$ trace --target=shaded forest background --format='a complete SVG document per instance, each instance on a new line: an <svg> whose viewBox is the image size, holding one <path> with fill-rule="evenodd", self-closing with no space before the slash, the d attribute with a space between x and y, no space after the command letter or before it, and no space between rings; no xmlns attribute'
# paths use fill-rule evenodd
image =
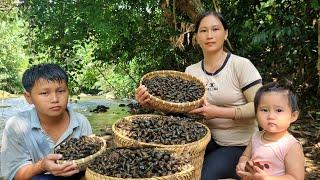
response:
<svg viewBox="0 0 320 180"><path fill-rule="evenodd" d="M196 16L199 12L210 10L220 10L227 20L230 28L228 42L226 46L232 53L249 58L261 73L264 84L280 77L285 77L293 81L294 89L298 92L302 114L299 126L293 127L293 132L309 140L307 145L311 147L308 151L312 153L315 160L320 159L320 101L320 71L319 46L320 34L319 16L320 4L317 0L175 0L51 0L1 0L0 8L0 89L15 94L23 92L20 81L23 70L32 65L43 62L51 62L58 63L66 69L70 78L70 89L74 95L81 93L102 94L108 92L114 92L118 98L133 97L133 92L140 79L145 73L156 70L170 69L182 71L189 65L202 59L202 53L194 42L193 24ZM307 128L308 132L304 133Z"/></svg>

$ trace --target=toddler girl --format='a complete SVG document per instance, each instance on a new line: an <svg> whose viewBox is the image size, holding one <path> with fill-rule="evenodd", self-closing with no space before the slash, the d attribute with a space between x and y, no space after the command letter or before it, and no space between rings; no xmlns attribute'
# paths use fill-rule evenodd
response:
<svg viewBox="0 0 320 180"><path fill-rule="evenodd" d="M255 112L260 126L263 130L255 133L241 157L236 168L237 174L244 179L291 179L304 180L304 161L305 161L302 147L298 141L287 131L292 122L296 121L299 115L299 111L296 94L290 89L288 80L280 80L280 81L267 84L261 87L257 92L254 100Z"/></svg>

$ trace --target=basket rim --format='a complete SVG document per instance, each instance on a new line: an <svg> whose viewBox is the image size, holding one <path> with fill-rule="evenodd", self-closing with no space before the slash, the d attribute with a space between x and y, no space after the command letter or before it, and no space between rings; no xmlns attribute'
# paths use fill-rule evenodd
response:
<svg viewBox="0 0 320 180"><path fill-rule="evenodd" d="M98 136L94 135L91 135L87 137L96 138L97 138L102 141L103 144L102 145L100 149L100 150L93 154L83 158L72 160L57 160L58 165L59 164L63 164L69 162L70 162L70 161L78 166L88 162L92 160L96 157L102 154L106 149L107 145L106 141L102 138Z"/></svg>
<svg viewBox="0 0 320 180"><path fill-rule="evenodd" d="M124 135L121 131L117 130L116 124L124 119L132 119L133 117L146 116L163 116L163 115L145 114L140 114L138 115L133 115L124 117L118 120L112 125L112 129L113 133L122 138L126 140L131 141L135 144L143 146L154 146L162 148L169 148L167 147L173 148L177 147L178 148L188 147L192 146L196 146L200 143L198 142L209 142L211 138L211 132L209 128L205 125L201 123L197 122L194 122L201 125L207 130L207 131L206 135L200 139L196 141L189 143L183 144L169 145L153 143L148 143L136 140L132 138L130 138Z"/></svg>
<svg viewBox="0 0 320 180"><path fill-rule="evenodd" d="M142 84L143 80L150 76L153 76L157 74L176 74L179 76L183 76L188 77L195 80L200 84L202 85L205 91L203 96L200 98L194 101L190 102L177 103L163 100L157 97L152 95L149 92L150 99L154 101L159 102L163 104L168 104L171 106L177 107L184 106L188 106L195 105L201 103L205 98L206 93L207 95L207 91L204 84L203 83L200 79L190 74L185 73L185 72L170 70L160 70L158 71L153 71L146 74L142 76L142 77L140 80L140 87Z"/></svg>
<svg viewBox="0 0 320 180"><path fill-rule="evenodd" d="M157 176L149 178L121 178L110 176L103 175L96 172L92 170L88 167L86 169L86 176L87 174L87 173L91 173L94 176L98 176L100 178L105 178L107 177L112 179L113 180L121 180L125 179L130 180L135 180L139 179L144 180L154 180L158 179L171 178L171 176L176 175L183 175L183 174L191 172L191 174L195 172L195 170L194 166L189 163L182 165L183 169L183 170L174 174L170 174L165 176Z"/></svg>

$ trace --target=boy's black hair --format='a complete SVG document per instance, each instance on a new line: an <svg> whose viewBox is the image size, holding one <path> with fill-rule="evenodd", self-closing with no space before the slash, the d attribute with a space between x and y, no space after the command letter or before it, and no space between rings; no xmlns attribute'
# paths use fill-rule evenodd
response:
<svg viewBox="0 0 320 180"><path fill-rule="evenodd" d="M40 78L42 78L49 81L52 81L65 82L67 86L68 84L68 77L66 73L60 66L56 64L45 63L43 64L34 65L25 71L22 78L22 83L24 87L27 92L31 92L31 90L33 87L36 81Z"/></svg>
<svg viewBox="0 0 320 180"><path fill-rule="evenodd" d="M214 15L213 16L218 18L221 22L224 28L224 30L228 30L229 29L227 23L225 19L222 15L223 14L213 11L208 11L204 12L198 15L195 22L195 31L197 34L199 27L200 23L204 17L206 17L210 15Z"/></svg>
<svg viewBox="0 0 320 180"><path fill-rule="evenodd" d="M291 108L292 112L297 111L299 111L298 102L298 100L297 96L292 89L292 82L286 79L283 79L276 81L263 85L257 92L255 96L254 101L255 113L257 113L257 109L260 102L261 98L262 95L268 92L286 92L288 93L287 96L288 97L289 105Z"/></svg>

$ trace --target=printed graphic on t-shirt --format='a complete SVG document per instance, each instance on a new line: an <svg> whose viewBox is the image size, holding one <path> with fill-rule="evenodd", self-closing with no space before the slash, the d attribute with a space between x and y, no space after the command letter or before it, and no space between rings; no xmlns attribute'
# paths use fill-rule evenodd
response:
<svg viewBox="0 0 320 180"><path fill-rule="evenodd" d="M218 89L218 88L217 84L213 82L209 82L209 84L207 81L206 86L208 91L217 91Z"/></svg>
<svg viewBox="0 0 320 180"><path fill-rule="evenodd" d="M264 170L267 174L271 174L272 170L271 163L268 161L258 161L257 163L257 161L253 164L259 167L260 169Z"/></svg>

